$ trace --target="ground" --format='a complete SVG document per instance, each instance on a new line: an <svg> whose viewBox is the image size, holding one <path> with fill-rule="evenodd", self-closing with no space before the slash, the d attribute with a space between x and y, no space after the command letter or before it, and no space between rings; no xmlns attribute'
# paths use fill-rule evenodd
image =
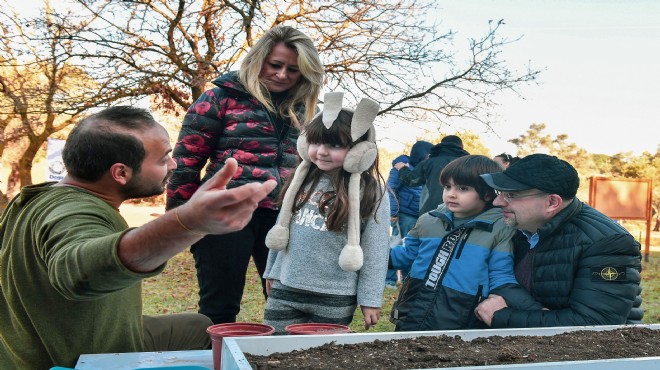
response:
<svg viewBox="0 0 660 370"><path fill-rule="evenodd" d="M435 337L420 337L409 339L342 345L330 344L308 350L262 356L245 355L254 368L259 370L272 369L386 369L390 370L415 368L419 369L470 366L489 366L506 364L624 358L632 358L660 356L660 330L630 327L609 331L580 331L550 336L522 336L481 338L466 342L460 339L447 336Z"/></svg>

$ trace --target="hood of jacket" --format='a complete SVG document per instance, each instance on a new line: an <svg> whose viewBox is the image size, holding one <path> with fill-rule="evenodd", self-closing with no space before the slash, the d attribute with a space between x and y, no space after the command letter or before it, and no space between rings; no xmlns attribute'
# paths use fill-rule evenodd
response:
<svg viewBox="0 0 660 370"><path fill-rule="evenodd" d="M238 75L238 71L231 71L224 74L212 81L213 84L219 87L229 88L240 92L248 94L247 90L245 88L240 81Z"/></svg>
<svg viewBox="0 0 660 370"><path fill-rule="evenodd" d="M395 158L392 162L392 166L394 166L394 164L399 162L408 163L406 164L411 163L410 158L408 155L399 155L399 156Z"/></svg>
<svg viewBox="0 0 660 370"><path fill-rule="evenodd" d="M454 157L461 157L470 154L462 148L456 144L452 143L440 143L432 147L430 151L429 157L436 157L442 155L446 155Z"/></svg>
<svg viewBox="0 0 660 370"><path fill-rule="evenodd" d="M410 165L416 166L420 162L424 160L428 157L430 151L433 146L433 144L429 142L425 141L418 141L411 147L410 158Z"/></svg>
<svg viewBox="0 0 660 370"><path fill-rule="evenodd" d="M461 226L468 228L478 228L490 231L497 220L502 219L502 212L501 208L496 207L492 207L476 215L470 220ZM429 215L439 218L453 230L454 226L453 222L454 218L453 212L448 210L445 204L440 204L437 209L429 212Z"/></svg>

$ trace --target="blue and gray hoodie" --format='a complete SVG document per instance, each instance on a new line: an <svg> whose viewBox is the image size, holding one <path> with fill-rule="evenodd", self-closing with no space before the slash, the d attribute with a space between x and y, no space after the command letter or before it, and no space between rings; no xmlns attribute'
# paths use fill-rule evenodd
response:
<svg viewBox="0 0 660 370"><path fill-rule="evenodd" d="M387 181L388 188L392 190L394 196L390 196L390 216L395 218L400 212L411 216L418 217L420 207L419 203L422 190L422 186L407 186L399 180L399 171L393 167L390 171ZM400 155L392 161L392 166L399 162L408 163L411 170L419 163L427 158L430 150L434 145L425 141L418 141L412 146L410 155Z"/></svg>

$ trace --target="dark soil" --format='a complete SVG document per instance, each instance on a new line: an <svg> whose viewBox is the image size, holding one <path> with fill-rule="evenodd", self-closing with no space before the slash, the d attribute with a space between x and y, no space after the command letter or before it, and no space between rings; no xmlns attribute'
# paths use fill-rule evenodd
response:
<svg viewBox="0 0 660 370"><path fill-rule="evenodd" d="M268 356L245 355L254 369L386 369L390 370L415 368L419 369L470 366L489 366L507 364L645 357L660 356L660 331L646 328L631 327L607 331L578 331L549 336L495 336L464 341L457 336L419 337L415 338L342 345L328 344L310 349L285 353L276 353Z"/></svg>

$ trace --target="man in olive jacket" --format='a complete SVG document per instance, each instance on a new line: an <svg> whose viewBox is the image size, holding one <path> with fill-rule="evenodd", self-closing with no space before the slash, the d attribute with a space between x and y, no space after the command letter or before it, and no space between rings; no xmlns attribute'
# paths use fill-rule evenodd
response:
<svg viewBox="0 0 660 370"><path fill-rule="evenodd" d="M46 369L56 366L73 368L81 354L194 350L208 348L210 340L206 330L213 322L205 316L194 312L143 317L141 280L162 273L168 260L208 234L224 234L242 229L250 220L257 205L277 185L273 180L227 189L227 184L237 171L237 162L232 158L183 205L137 228L129 228L118 210L124 201L161 194L176 164L170 156L171 148L168 133L147 110L126 106L115 106L103 110L83 119L69 134L62 154L67 174L60 182L50 182L24 187L12 201L0 218L0 369Z"/></svg>
<svg viewBox="0 0 660 370"><path fill-rule="evenodd" d="M620 225L575 197L579 184L578 172L568 163L553 156L533 154L518 161L503 172L481 175L488 184L499 193L493 205L502 207L505 223L519 230L513 240L516 279L544 306L543 310L515 310L509 307L502 297L491 295L475 309L475 315L492 328L603 325L642 323L640 275L641 267L640 244Z"/></svg>

